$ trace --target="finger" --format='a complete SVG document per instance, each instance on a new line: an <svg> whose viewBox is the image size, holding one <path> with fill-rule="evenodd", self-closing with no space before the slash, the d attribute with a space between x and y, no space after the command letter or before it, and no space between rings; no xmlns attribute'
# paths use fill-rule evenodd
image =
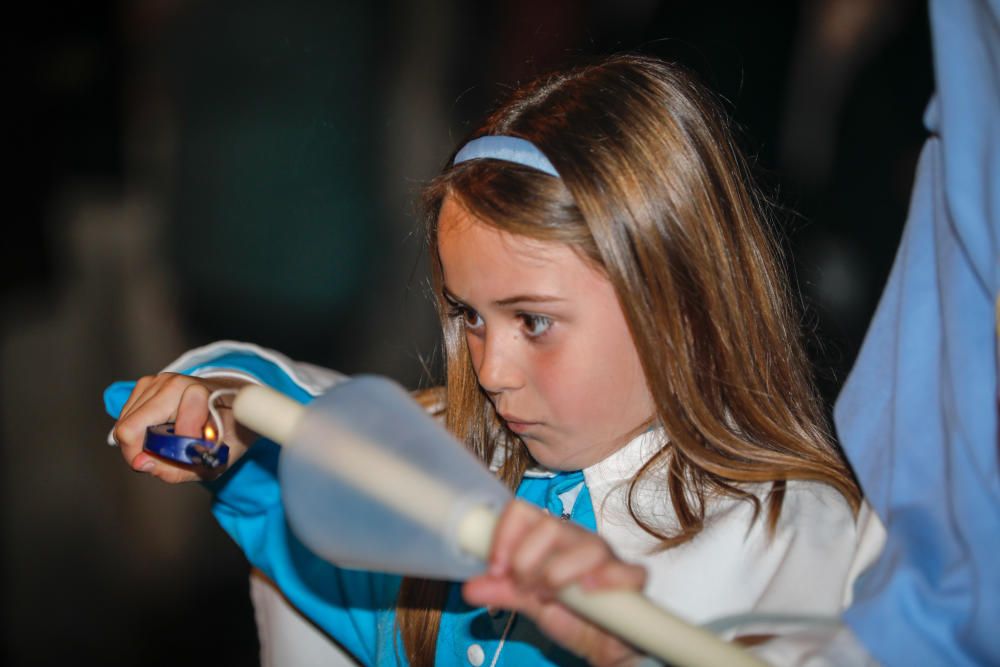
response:
<svg viewBox="0 0 1000 667"><path fill-rule="evenodd" d="M604 541L595 535L586 535L582 536L573 536L572 544L559 550L551 556L542 569L540 585L553 592L591 575L600 568L606 565L615 558Z"/></svg>
<svg viewBox="0 0 1000 667"><path fill-rule="evenodd" d="M642 591L645 587L648 574L644 567L615 560L605 563L583 577L580 583L585 590L621 589L627 590Z"/></svg>
<svg viewBox="0 0 1000 667"><path fill-rule="evenodd" d="M135 402L129 413L119 421L115 428L116 437L120 445L122 454L132 467L138 469L135 459L142 449L147 428L173 420L177 412L179 402L186 388L195 382L189 378L175 375L171 377L161 376L147 389L146 395Z"/></svg>
<svg viewBox="0 0 1000 667"><path fill-rule="evenodd" d="M514 499L505 509L501 515L494 533L489 556L489 573L497 577L507 573L512 555L523 537L535 523L544 518L544 514L537 508L522 501Z"/></svg>
<svg viewBox="0 0 1000 667"><path fill-rule="evenodd" d="M516 590L508 577L496 577L488 575L483 575L467 580L462 587L462 595L467 603L474 606L491 607L498 607L511 610L516 602Z"/></svg>
<svg viewBox="0 0 1000 667"><path fill-rule="evenodd" d="M191 384L185 388L181 395L177 410L174 432L178 435L189 437L204 438L204 428L209 416L208 402L209 392L207 388L200 384Z"/></svg>
<svg viewBox="0 0 1000 667"><path fill-rule="evenodd" d="M132 467L138 472L143 472L155 477L164 482L174 484L202 479L202 475L188 467L177 464L169 460L152 455L143 450L138 453L132 462Z"/></svg>
<svg viewBox="0 0 1000 667"><path fill-rule="evenodd" d="M163 372L153 376L148 376L140 379L135 389L139 389L139 383L145 379L143 392L135 396L135 400L123 407L122 416L127 416L126 412L131 413L138 409L147 402L158 398L160 394L179 395L187 385L197 380L181 374L169 372Z"/></svg>
<svg viewBox="0 0 1000 667"><path fill-rule="evenodd" d="M133 424L129 420L137 408L143 405L154 394L158 384L158 376L146 376L139 379L136 385L119 414L113 433L114 440L122 447L133 440L136 435L130 432L130 428Z"/></svg>
<svg viewBox="0 0 1000 667"><path fill-rule="evenodd" d="M135 449L137 441L140 447L147 427L171 420L175 411L171 409L166 415L160 407L165 400L172 407L176 407L176 401L183 389L185 377L171 373L162 373L156 376L148 376L140 379L135 389L121 412L113 433L115 439L123 449L123 455L130 449ZM136 417L142 412L144 416L148 411L148 404L155 400L157 407L151 412L165 415L152 423Z"/></svg>
<svg viewBox="0 0 1000 667"><path fill-rule="evenodd" d="M154 474L157 467L157 459L141 450L133 456L129 457L123 447L123 454L131 467L137 472L149 473Z"/></svg>
<svg viewBox="0 0 1000 667"><path fill-rule="evenodd" d="M142 397L150 386L155 380L155 376L143 376L137 380L136 384L122 408L119 414L119 419L126 417L133 407Z"/></svg>
<svg viewBox="0 0 1000 667"><path fill-rule="evenodd" d="M462 594L467 603L474 606L498 608L526 613L530 616L536 615L542 603L534 596L519 589L510 577L496 577L488 575L484 575L467 580L462 587Z"/></svg>
<svg viewBox="0 0 1000 667"><path fill-rule="evenodd" d="M535 590L539 589L547 561L561 548L567 538L570 527L551 516L546 516L541 520L536 522L522 538L516 550L512 553L509 570L511 575L519 586L527 590ZM544 591L547 595L552 592Z"/></svg>
<svg viewBox="0 0 1000 667"><path fill-rule="evenodd" d="M151 475L166 483L175 484L197 480L202 478L201 475L190 468L185 466L179 466L168 460L155 460L155 457L150 457L154 459L152 467L148 471Z"/></svg>

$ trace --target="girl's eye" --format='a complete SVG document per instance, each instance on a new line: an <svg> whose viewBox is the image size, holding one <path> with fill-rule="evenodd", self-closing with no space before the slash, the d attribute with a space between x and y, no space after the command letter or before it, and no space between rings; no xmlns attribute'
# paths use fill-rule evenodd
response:
<svg viewBox="0 0 1000 667"><path fill-rule="evenodd" d="M463 317L464 322L466 327L473 330L481 329L484 325L484 321L478 313L474 310L466 308Z"/></svg>
<svg viewBox="0 0 1000 667"><path fill-rule="evenodd" d="M537 338L543 335L548 331L552 324L551 318L539 315L523 313L520 315L526 331L526 335L531 338Z"/></svg>
<svg viewBox="0 0 1000 667"><path fill-rule="evenodd" d="M484 321L476 311L466 306L455 304L449 309L449 316L453 318L460 318L467 329L475 331L481 329L484 325Z"/></svg>

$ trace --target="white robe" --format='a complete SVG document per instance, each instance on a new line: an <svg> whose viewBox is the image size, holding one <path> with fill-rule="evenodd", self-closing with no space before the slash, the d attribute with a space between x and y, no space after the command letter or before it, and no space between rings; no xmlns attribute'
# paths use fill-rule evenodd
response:
<svg viewBox="0 0 1000 667"><path fill-rule="evenodd" d="M688 543L666 550L656 550L658 540L641 529L628 512L627 487L634 474L661 446L662 434L654 429L639 436L606 459L584 470L599 532L623 560L644 565L649 573L645 594L655 602L695 625L750 614L750 620L732 624L724 636L749 633L783 635L753 650L773 664L838 664L840 659L859 661L865 656L848 632L833 625L803 627L759 616L766 613L824 617L835 621L851 601L851 587L858 574L876 558L885 540L885 531L866 503L856 518L845 500L829 486L813 482L789 481L777 528L771 536L762 515L752 522L753 506L748 502L725 497L710 501L704 530ZM258 575L251 577L251 587L264 665L356 665L336 644L294 610L267 581ZM163 370L175 372L201 365L196 375L256 380L246 373L212 365L211 361L231 352L251 353L276 365L310 395L319 395L344 378L341 374L313 365L294 361L280 353L247 343L221 341L187 352ZM661 480L645 482L636 489L635 498L646 519L669 531L675 517ZM748 486L764 505L770 484Z"/></svg>

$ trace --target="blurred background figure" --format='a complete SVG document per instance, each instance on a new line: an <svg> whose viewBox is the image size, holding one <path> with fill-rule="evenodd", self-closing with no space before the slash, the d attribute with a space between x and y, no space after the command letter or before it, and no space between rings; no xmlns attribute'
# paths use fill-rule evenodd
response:
<svg viewBox="0 0 1000 667"><path fill-rule="evenodd" d="M795 207L810 223L794 241L800 278L816 309L820 329L838 341L832 348L815 348L816 362L830 373L822 378L823 392L832 400L857 351L888 272L898 238L900 221L905 216L916 162L925 133L920 125L920 111L930 94L929 45L924 29L914 30L914 23L926 21L924 3L913 0L802 0L799 7L787 84L776 137L777 169Z"/></svg>
<svg viewBox="0 0 1000 667"><path fill-rule="evenodd" d="M105 384L160 369L185 349L219 338L250 340L348 373L381 372L413 387L433 383L438 372L436 318L426 294L426 267L414 196L481 114L514 83L554 66L616 51L635 50L681 62L699 73L725 100L780 207L775 220L802 292L822 389L831 401L852 362L890 264L905 214L916 155L924 137L920 116L932 88L925 9L908 0L768 2L646 0L464 3L447 0L266 3L186 0L138 0L112 3L19 5L11 10L8 62L13 86L10 230L3 251L0 401L3 621L0 660L11 666L94 661L104 665L216 664L257 665L258 650L243 558L212 520L201 489L170 490L123 469L118 454L102 444L111 424L98 402Z"/></svg>

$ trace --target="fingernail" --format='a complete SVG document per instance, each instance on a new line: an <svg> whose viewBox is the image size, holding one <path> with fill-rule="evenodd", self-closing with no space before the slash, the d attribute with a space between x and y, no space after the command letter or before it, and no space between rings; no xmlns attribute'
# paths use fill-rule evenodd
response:
<svg viewBox="0 0 1000 667"><path fill-rule="evenodd" d="M154 461L148 460L140 466L139 470L140 472L149 473L154 469L156 465Z"/></svg>

